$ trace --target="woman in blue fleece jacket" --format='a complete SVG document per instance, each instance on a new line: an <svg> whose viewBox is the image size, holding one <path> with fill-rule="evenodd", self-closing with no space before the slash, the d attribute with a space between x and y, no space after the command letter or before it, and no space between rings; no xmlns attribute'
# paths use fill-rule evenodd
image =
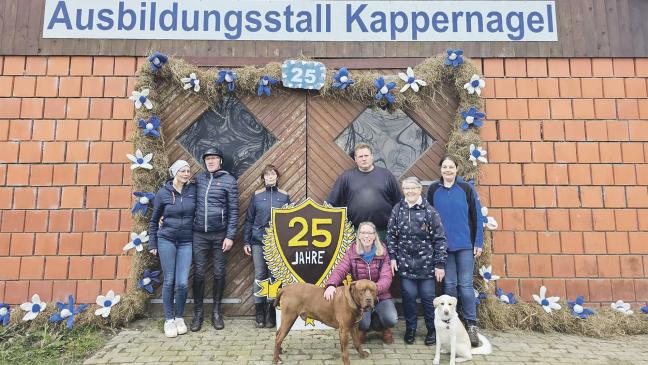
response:
<svg viewBox="0 0 648 365"><path fill-rule="evenodd" d="M442 178L432 183L428 189L427 200L439 213L444 227L448 246L447 251L448 255L445 267L444 293L459 298L468 330L472 346L478 346L476 315L476 306L473 285L473 274L475 259L481 255L483 247L483 228L480 217L481 209L479 198L472 185L462 180L457 174L457 162L452 156L445 156L440 163Z"/></svg>

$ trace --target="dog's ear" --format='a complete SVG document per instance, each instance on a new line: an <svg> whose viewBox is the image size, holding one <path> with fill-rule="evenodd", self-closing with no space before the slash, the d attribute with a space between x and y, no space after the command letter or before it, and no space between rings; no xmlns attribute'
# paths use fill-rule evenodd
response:
<svg viewBox="0 0 648 365"><path fill-rule="evenodd" d="M452 305L456 307L457 303L457 298L455 297L450 297L450 299L449 300Z"/></svg>
<svg viewBox="0 0 648 365"><path fill-rule="evenodd" d="M350 284L349 289L352 295L356 292L356 285L357 283L358 282L354 281Z"/></svg>
<svg viewBox="0 0 648 365"><path fill-rule="evenodd" d="M440 297L436 297L433 301L433 305L435 308L438 307L441 301L441 298Z"/></svg>

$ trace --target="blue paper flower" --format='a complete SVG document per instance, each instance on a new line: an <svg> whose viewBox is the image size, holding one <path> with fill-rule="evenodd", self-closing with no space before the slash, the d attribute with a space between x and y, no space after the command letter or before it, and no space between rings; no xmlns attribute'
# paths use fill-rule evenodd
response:
<svg viewBox="0 0 648 365"><path fill-rule="evenodd" d="M334 74L334 81L331 86L336 89L340 89L345 90L346 88L354 83L354 80L350 78L349 72L348 71L346 67L342 67L338 72Z"/></svg>
<svg viewBox="0 0 648 365"><path fill-rule="evenodd" d="M220 84L226 83L227 87L230 92L234 91L235 87L235 81L237 78L237 74L234 72L230 70L221 70L218 72L218 76L215 83Z"/></svg>
<svg viewBox="0 0 648 365"><path fill-rule="evenodd" d="M464 52L463 51L463 50L448 49L447 52L447 56L445 60L445 65L456 67L457 67L465 62L462 56Z"/></svg>
<svg viewBox="0 0 648 365"><path fill-rule="evenodd" d="M0 323L2 323L3 327L5 327L9 324L10 316L10 306L6 304L2 303L0 303Z"/></svg>
<svg viewBox="0 0 648 365"><path fill-rule="evenodd" d="M595 314L595 312L589 308L584 307L584 296L578 296L575 301L568 301L568 305L571 310L571 314L576 317L583 319L585 319L589 316Z"/></svg>
<svg viewBox="0 0 648 365"><path fill-rule="evenodd" d="M74 303L74 299L72 295L69 295L67 305L61 302L57 301L56 306L60 310L49 318L50 322L59 322L67 319L67 328L72 330L73 326L74 316L82 312L88 308L88 304L82 304L75 308Z"/></svg>
<svg viewBox="0 0 648 365"><path fill-rule="evenodd" d="M138 126L143 129L144 136L151 136L156 138L160 138L159 126L160 128L160 119L156 116L151 116L148 121L141 119L138 122Z"/></svg>
<svg viewBox="0 0 648 365"><path fill-rule="evenodd" d="M151 68L153 72L155 72L161 68L168 60L168 57L158 51L155 52L155 53L150 56L149 56L148 60L151 64Z"/></svg>
<svg viewBox="0 0 648 365"><path fill-rule="evenodd" d="M395 82L386 83L383 76L381 76L375 80L374 84L376 88L377 92L374 98L378 101L381 108L385 109L395 102L394 96L392 95L391 90L395 88L396 84Z"/></svg>
<svg viewBox="0 0 648 365"><path fill-rule="evenodd" d="M645 306L641 308L641 312L645 314L648 314L648 306Z"/></svg>
<svg viewBox="0 0 648 365"><path fill-rule="evenodd" d="M146 215L149 207L152 203L155 197L155 194L147 192L134 192L133 194L137 199L136 203L132 209L132 214L134 215L139 211L142 215Z"/></svg>
<svg viewBox="0 0 648 365"><path fill-rule="evenodd" d="M482 302L480 301L487 298L487 294L485 293L480 293L475 289L474 288L475 301L476 305L478 305Z"/></svg>
<svg viewBox="0 0 648 365"><path fill-rule="evenodd" d="M502 288L497 288L496 293L496 295L499 301L505 304L516 304L517 302L512 292L510 292L506 294L504 293Z"/></svg>
<svg viewBox="0 0 648 365"><path fill-rule="evenodd" d="M271 95L271 90L270 86L276 84L280 81L279 80L271 78L267 75L264 75L260 80L259 82L259 86L257 91L257 95L261 97L264 93L267 97Z"/></svg>
<svg viewBox="0 0 648 365"><path fill-rule="evenodd" d="M471 107L468 111L460 112L464 120L460 127L464 130L467 130L470 126L479 127L483 126L483 122L482 119L485 118L485 114L477 111L476 107Z"/></svg>
<svg viewBox="0 0 648 365"><path fill-rule="evenodd" d="M479 161L483 163L487 163L488 162L486 158L487 151L482 148L482 147L471 144L469 148L470 153L469 158L469 160L474 164L472 165L477 166L477 161Z"/></svg>
<svg viewBox="0 0 648 365"><path fill-rule="evenodd" d="M159 274L160 276L160 271L150 271L146 269L143 274L143 275L142 279L138 281L138 286L146 290L149 294L153 293L154 289L153 288L153 284L158 284L161 282L158 278Z"/></svg>

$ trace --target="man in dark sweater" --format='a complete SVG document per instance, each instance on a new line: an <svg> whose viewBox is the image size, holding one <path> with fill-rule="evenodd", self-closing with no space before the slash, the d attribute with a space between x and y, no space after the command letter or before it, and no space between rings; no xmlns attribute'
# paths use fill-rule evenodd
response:
<svg viewBox="0 0 648 365"><path fill-rule="evenodd" d="M346 206L348 217L356 228L362 222L369 221L375 224L381 239L384 239L392 207L403 199L397 180L389 170L374 165L372 149L368 144L361 143L356 145L354 149L354 157L357 167L344 171L338 178L326 199L333 206L342 207Z"/></svg>

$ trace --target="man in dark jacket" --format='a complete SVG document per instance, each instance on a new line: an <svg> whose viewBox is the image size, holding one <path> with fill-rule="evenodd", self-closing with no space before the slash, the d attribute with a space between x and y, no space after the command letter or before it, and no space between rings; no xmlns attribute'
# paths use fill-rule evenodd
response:
<svg viewBox="0 0 648 365"><path fill-rule="evenodd" d="M374 165L372 149L368 144L360 143L354 147L354 157L357 167L344 171L337 179L331 191L325 200L333 206L340 207L347 207L347 215L356 229L361 222L368 221L374 223L378 231L380 238L384 240L386 231L392 208L396 204L400 201L402 197L398 181L390 171L385 168Z"/></svg>
<svg viewBox="0 0 648 365"><path fill-rule="evenodd" d="M221 299L223 294L225 281L225 253L231 249L235 238L239 213L239 197L236 179L226 171L222 170L223 154L218 148L210 148L202 155L206 171L196 175L197 194L195 217L193 227L193 255L195 268L193 284L194 304L194 317L191 324L191 331L199 331L203 321L204 280L208 257L211 253L213 259L213 308L211 320L214 328L219 330L225 328L221 313Z"/></svg>

